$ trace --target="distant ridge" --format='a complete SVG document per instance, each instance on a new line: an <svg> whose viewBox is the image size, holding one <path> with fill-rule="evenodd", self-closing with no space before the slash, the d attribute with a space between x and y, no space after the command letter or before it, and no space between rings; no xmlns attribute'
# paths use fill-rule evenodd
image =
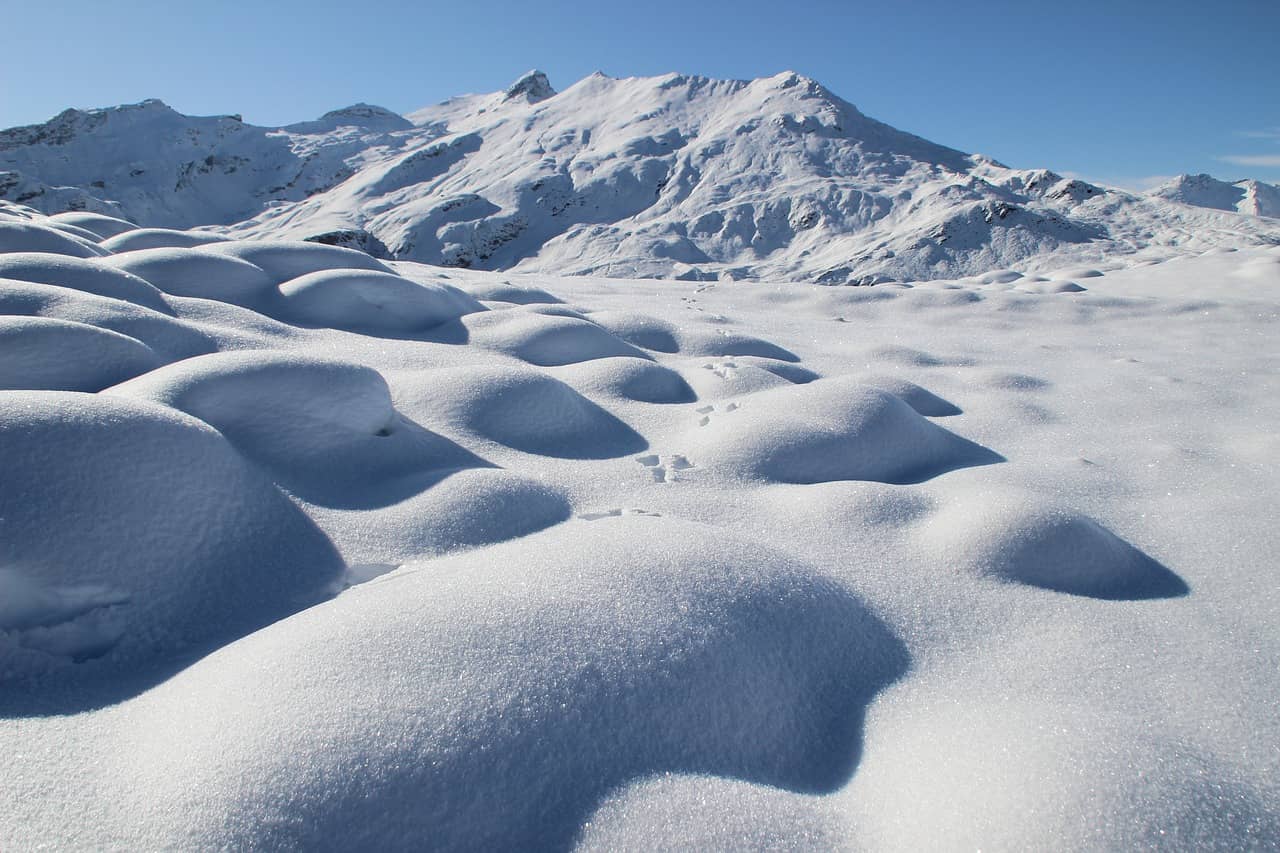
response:
<svg viewBox="0 0 1280 853"><path fill-rule="evenodd" d="M361 103L286 128L258 128L235 116L191 117L154 100L104 110L66 110L47 123L0 131L0 197L49 213L87 209L162 228L208 227L237 237L276 236L318 239L364 249L380 256L467 267L626 277L799 280L836 284L957 277L1011 267L1026 269L1160 250L1182 252L1280 242L1280 187L1186 175L1145 196L1068 179L1048 170L1021 170L930 142L872 119L816 82L792 71L747 82L683 75L618 79L595 73L557 94L544 72L527 72L503 92L459 97L405 116Z"/></svg>

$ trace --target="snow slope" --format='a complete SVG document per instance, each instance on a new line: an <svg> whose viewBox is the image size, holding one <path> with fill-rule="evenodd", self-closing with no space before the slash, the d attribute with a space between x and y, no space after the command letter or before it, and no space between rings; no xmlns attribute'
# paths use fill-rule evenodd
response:
<svg viewBox="0 0 1280 853"><path fill-rule="evenodd" d="M1280 186L1253 180L1242 180L1234 182L1221 181L1204 174L1193 175L1182 175L1150 191L1150 195L1194 206L1232 211L1259 216L1280 218Z"/></svg>
<svg viewBox="0 0 1280 853"><path fill-rule="evenodd" d="M484 272L374 259L344 248L278 239L110 251L128 223L80 213L71 221L0 202L0 683L0 849L823 849L1272 849L1280 845L1280 591L1273 578L1280 537L1268 519L1277 502L1280 247L1131 258L1085 267L856 288L770 283L649 281ZM555 101L536 85L516 96Z"/></svg>
<svg viewBox="0 0 1280 853"><path fill-rule="evenodd" d="M314 240L367 250L376 256L479 269L632 277L817 281L836 284L948 278L1013 267L1038 271L1103 261L1280 242L1280 224L1234 213L1274 213L1274 188L1249 183L1231 202L1205 204L1203 193L1175 192L1143 196L1063 178L1048 170L1017 170L932 143L871 119L816 82L791 72L747 82L687 76L615 79L596 73L558 94L540 72L530 72L505 92L460 97L403 117L360 103L316 120L278 129L249 126L236 117L187 117L156 101L101 110L68 110L45 124L0 132L0 196L51 213L85 210L167 229L203 226L237 237ZM132 248L175 245L172 231L117 237Z"/></svg>

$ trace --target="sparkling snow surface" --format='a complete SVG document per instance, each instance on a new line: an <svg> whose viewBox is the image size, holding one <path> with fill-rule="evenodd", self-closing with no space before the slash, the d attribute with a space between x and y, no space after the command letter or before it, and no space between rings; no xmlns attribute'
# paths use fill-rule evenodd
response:
<svg viewBox="0 0 1280 853"><path fill-rule="evenodd" d="M3 202L0 209L0 523L0 849L977 849L1265 848L1280 845L1280 537L1273 518L1280 501L1280 247L1181 256L1162 262L856 288L791 284L608 280L447 270L308 243L198 241L91 213L51 218Z"/></svg>

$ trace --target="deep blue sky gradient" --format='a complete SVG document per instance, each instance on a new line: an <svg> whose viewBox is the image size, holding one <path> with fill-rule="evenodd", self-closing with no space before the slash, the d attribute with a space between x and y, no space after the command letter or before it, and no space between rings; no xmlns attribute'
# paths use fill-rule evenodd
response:
<svg viewBox="0 0 1280 853"><path fill-rule="evenodd" d="M542 68L561 89L597 69L616 77L676 72L747 79L791 69L816 79L872 116L948 146L985 153L1016 167L1048 167L1126 186L1184 171L1280 181L1280 0L1010 2L861 2L721 0L454 2L231 0L198 3L0 0L4 33L0 86L0 127L44 121L67 106L98 107L157 97L190 114L242 113L246 121L273 126L311 118L360 100L406 112L456 94L499 90L530 67Z"/></svg>

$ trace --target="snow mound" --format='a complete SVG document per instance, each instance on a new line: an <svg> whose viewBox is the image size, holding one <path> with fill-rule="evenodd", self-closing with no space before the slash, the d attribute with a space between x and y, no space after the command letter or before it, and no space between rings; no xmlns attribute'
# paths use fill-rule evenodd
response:
<svg viewBox="0 0 1280 853"><path fill-rule="evenodd" d="M1186 595L1188 587L1177 575L1094 520L1030 495L995 495L986 493L953 500L927 522L923 534L938 564L978 576L1095 598L1132 600Z"/></svg>
<svg viewBox="0 0 1280 853"><path fill-rule="evenodd" d="M392 273L343 269L328 269L302 275L280 284L281 315L292 322L376 334L408 334L427 330L465 315L486 310L479 302L459 289L440 283L419 283Z"/></svg>
<svg viewBox="0 0 1280 853"><path fill-rule="evenodd" d="M61 390L94 392L159 367L162 362L154 351L134 338L87 324L40 317L0 316L0 351L4 354L0 364L0 390Z"/></svg>
<svg viewBox="0 0 1280 853"><path fill-rule="evenodd" d="M532 369L513 367L466 367L424 372L397 382L398 399L404 408L429 423L437 424L528 453L567 459L597 459L617 457L643 450L649 445L639 433L605 409L592 402L565 383Z"/></svg>
<svg viewBox="0 0 1280 853"><path fill-rule="evenodd" d="M906 650L857 598L801 562L704 526L662 519L627 518L567 524L513 543L417 564L353 588L332 601L225 648L137 700L128 720L133 742L125 772L141 777L123 805L135 843L150 847L249 848L396 848L427 839L438 849L567 848L601 797L629 780L664 772L711 773L804 792L830 791L847 778L858 758L863 707L907 666Z"/></svg>
<svg viewBox="0 0 1280 853"><path fill-rule="evenodd" d="M803 796L781 789L711 776L666 774L637 782L611 794L591 815L575 845L575 853L673 853L691 850L725 853L750 850L825 853L851 849L849 827L818 804L826 800Z"/></svg>
<svg viewBox="0 0 1280 853"><path fill-rule="evenodd" d="M674 325L655 317L633 312L611 311L597 311L589 315L589 319L628 343L644 349L665 353L674 353L680 351L679 332Z"/></svg>
<svg viewBox="0 0 1280 853"><path fill-rule="evenodd" d="M769 360L757 360L732 357L715 360L699 360L682 370L682 374L696 391L699 397L717 400L771 389L788 387L794 384L802 384L798 380L810 381L815 377L797 365ZM796 374L776 369L784 365L803 372Z"/></svg>
<svg viewBox="0 0 1280 853"><path fill-rule="evenodd" d="M860 381L867 385L880 389L900 398L920 414L927 417L942 417L956 415L962 413L958 407L921 386L897 376L876 374L859 377Z"/></svg>
<svg viewBox="0 0 1280 853"><path fill-rule="evenodd" d="M84 678L113 665L135 667L159 655L174 654L204 642L246 632L306 605L341 570L341 563L326 538L214 430L194 419L160 406L117 397L66 392L0 391L0 462L5 472L5 488L0 491L0 562L17 581L67 605L67 609L49 608L38 619L30 615L0 631L0 673L9 678L73 668L65 677ZM73 669L85 657L103 658L98 667ZM94 599L86 589L108 590Z"/></svg>
<svg viewBox="0 0 1280 853"><path fill-rule="evenodd" d="M278 352L249 351L212 354L175 363L106 392L162 403L199 418L222 432L245 456L263 466L281 487L311 502L331 506L383 506L422 491L452 469L486 464L451 442L402 417L395 411L385 379L373 369L336 360Z"/></svg>
<svg viewBox="0 0 1280 853"><path fill-rule="evenodd" d="M262 269L250 263L231 256L181 248L154 248L132 251L103 259L104 263L145 280L160 290L173 295L211 299L249 306L257 304L274 292L276 281Z"/></svg>
<svg viewBox="0 0 1280 853"><path fill-rule="evenodd" d="M556 366L596 359L623 356L649 358L644 352L626 343L599 326L579 318L511 310L469 315L463 319L471 342L479 346L505 353L537 366Z"/></svg>
<svg viewBox="0 0 1280 853"><path fill-rule="evenodd" d="M0 254L16 252L38 252L63 255L79 258L88 258L100 256L107 253L92 241L74 236L57 228L31 222L25 222L6 219L0 219Z"/></svg>
<svg viewBox="0 0 1280 853"><path fill-rule="evenodd" d="M228 255L251 263L263 269L279 284L314 272L329 270L365 270L392 273L388 267L365 253L351 249L312 242L275 240L277 241L233 241L209 244L205 250Z"/></svg>
<svg viewBox="0 0 1280 853"><path fill-rule="evenodd" d="M797 362L801 359L792 352L768 341L746 334L720 329L690 329L681 333L680 352L687 355L719 357L734 356L752 356L786 362Z"/></svg>
<svg viewBox="0 0 1280 853"><path fill-rule="evenodd" d="M187 231L159 228L137 228L103 240L100 247L114 253L121 253L162 248L191 248L224 242L229 238L214 233Z"/></svg>
<svg viewBox="0 0 1280 853"><path fill-rule="evenodd" d="M139 340L156 352L165 362L211 352L217 348L217 344L206 334L194 326L163 313L128 302L63 287L0 278L0 314L30 316L40 316L87 324L117 332Z"/></svg>
<svg viewBox="0 0 1280 853"><path fill-rule="evenodd" d="M561 302L559 298L543 289L517 285L507 282L467 284L464 289L478 300L493 302L501 302L520 305L533 304L555 304Z"/></svg>
<svg viewBox="0 0 1280 853"><path fill-rule="evenodd" d="M455 471L422 492L381 508L349 510L312 508L310 513L320 527L342 543L343 554L349 563L397 566L414 559L421 559L464 548L482 546L524 536L567 520L573 511L564 491L530 477L498 468L467 468Z"/></svg>
<svg viewBox="0 0 1280 853"><path fill-rule="evenodd" d="M5 278L58 286L129 302L166 314L173 314L160 291L146 281L124 270L119 270L95 261L37 252L23 252L0 255L0 278Z"/></svg>
<svg viewBox="0 0 1280 853"><path fill-rule="evenodd" d="M757 393L740 399L734 410L711 416L693 434L699 465L738 478L791 483L818 483L839 480L866 480L897 484L918 483L953 469L1002 461L997 454L931 423L897 397L880 390L842 379L829 379Z"/></svg>
<svg viewBox="0 0 1280 853"><path fill-rule="evenodd" d="M677 371L650 361L627 357L616 357L583 362L559 368L557 374L578 390L645 403L676 404L696 401L697 396L693 389Z"/></svg>
<svg viewBox="0 0 1280 853"><path fill-rule="evenodd" d="M99 241L105 240L128 231L138 229L137 225L124 219L87 211L68 211L48 217L51 222L71 225L89 231L96 235Z"/></svg>

